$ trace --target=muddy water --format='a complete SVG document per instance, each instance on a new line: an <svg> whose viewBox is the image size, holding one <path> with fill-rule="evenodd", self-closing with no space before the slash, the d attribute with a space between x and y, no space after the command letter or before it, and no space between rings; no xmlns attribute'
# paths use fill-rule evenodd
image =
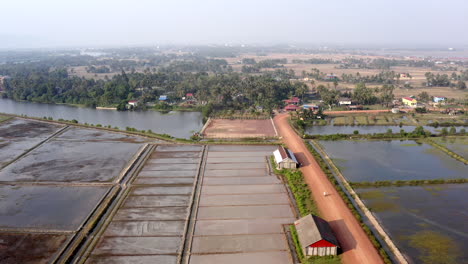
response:
<svg viewBox="0 0 468 264"><path fill-rule="evenodd" d="M0 187L0 229L12 229L16 230L27 229L55 230L68 231L76 231L109 189L109 187L86 187L82 186L78 187L50 186L12 186L6 185Z"/></svg>
<svg viewBox="0 0 468 264"><path fill-rule="evenodd" d="M13 119L0 124L0 167L6 164L27 150L33 147L46 139L55 132L59 130L61 126L40 122L20 120L21 119Z"/></svg>
<svg viewBox="0 0 468 264"><path fill-rule="evenodd" d="M202 127L202 114L199 112L172 112L165 114L155 111L141 111L137 112L131 111L121 112L113 110L98 110L90 108L84 108L62 105L42 104L27 102L18 102L7 99L0 99L0 112L19 115L23 114L33 117L51 117L56 120L61 118L68 120L75 119L82 123L109 125L123 129L127 127L133 127L142 130L151 130L157 133L164 133L169 134L175 137L188 138L193 134L193 131L198 132Z"/></svg>
<svg viewBox="0 0 468 264"><path fill-rule="evenodd" d="M109 182L116 178L131 158L138 150L141 146L140 144L126 143L92 142L54 141L50 141L36 149L14 163L8 166L0 172L0 181L36 181L81 182Z"/></svg>
<svg viewBox="0 0 468 264"><path fill-rule="evenodd" d="M50 263L53 258L57 256L60 250L69 237L68 235L40 234L16 234L0 233L0 263L5 264L15 264L19 263L24 264L43 264Z"/></svg>
<svg viewBox="0 0 468 264"><path fill-rule="evenodd" d="M410 263L465 263L468 258L468 204L466 197L468 190L468 184L459 184L455 185L447 184L448 185L415 186L380 188L365 188L356 190L367 205L382 224L384 228L404 254L410 258Z"/></svg>
<svg viewBox="0 0 468 264"><path fill-rule="evenodd" d="M392 141L320 141L320 143L347 179L352 182L369 181L439 179L468 178L468 166L452 158L438 149L426 144L418 144L414 141L402 141L394 140Z"/></svg>

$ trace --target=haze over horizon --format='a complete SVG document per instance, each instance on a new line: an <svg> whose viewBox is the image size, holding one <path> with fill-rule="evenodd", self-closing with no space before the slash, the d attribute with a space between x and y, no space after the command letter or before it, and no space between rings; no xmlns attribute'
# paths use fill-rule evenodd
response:
<svg viewBox="0 0 468 264"><path fill-rule="evenodd" d="M468 26L468 20L465 13L468 8L468 1L458 0L416 0L412 1L396 0L390 1L356 0L348 1L336 0L326 1L272 1L260 0L255 2L244 0L222 2L213 0L197 1L184 0L164 1L149 1L110 0L94 1L89 0L73 1L47 0L40 1L22 0L3 2L0 20L0 49L87 46L113 46L175 44L216 44L233 43L244 44L304 43L364 46L373 45L413 46L452 46L468 44L468 35L463 33Z"/></svg>

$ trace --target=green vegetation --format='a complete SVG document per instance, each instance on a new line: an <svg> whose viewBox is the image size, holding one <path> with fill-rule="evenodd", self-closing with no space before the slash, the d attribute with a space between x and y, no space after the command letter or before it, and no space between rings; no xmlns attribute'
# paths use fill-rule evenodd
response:
<svg viewBox="0 0 468 264"><path fill-rule="evenodd" d="M391 186L395 187L406 186L432 185L441 184L459 184L468 183L468 179L435 179L431 180L411 180L405 181L401 180L395 181L381 181L369 182L365 181L361 182L349 182L350 186L354 188L377 187L387 187Z"/></svg>
<svg viewBox="0 0 468 264"><path fill-rule="evenodd" d="M460 155L454 152L442 145L434 141L435 140L428 139L428 140L424 141L436 148L439 149L448 155L464 163L465 165L468 164L468 160Z"/></svg>
<svg viewBox="0 0 468 264"><path fill-rule="evenodd" d="M0 115L0 123L8 120L12 118L13 117L2 115Z"/></svg>
<svg viewBox="0 0 468 264"><path fill-rule="evenodd" d="M327 164L322 157L312 146L309 142L304 142L315 159L321 168L342 198L355 217L356 218L374 246L378 251L385 263L389 264L392 263L390 258L380 242L379 242L374 234L370 229L364 222L360 214L348 196L343 190L334 175L331 168Z"/></svg>
<svg viewBox="0 0 468 264"><path fill-rule="evenodd" d="M445 235L435 231L429 230L423 230L411 235L407 238L412 246L418 249L420 253L419 259L422 263L435 264L453 264L460 263L457 259L461 254L461 250L457 244L449 237Z"/></svg>
<svg viewBox="0 0 468 264"><path fill-rule="evenodd" d="M280 170L276 169L276 165L273 157L270 158L272 168L274 168L274 172L277 174L283 175L286 180L288 185L292 192L295 198L297 206L301 216L312 214L319 215L317 207L312 197L312 194L307 184L304 180L303 174L300 170L294 169L284 169Z"/></svg>

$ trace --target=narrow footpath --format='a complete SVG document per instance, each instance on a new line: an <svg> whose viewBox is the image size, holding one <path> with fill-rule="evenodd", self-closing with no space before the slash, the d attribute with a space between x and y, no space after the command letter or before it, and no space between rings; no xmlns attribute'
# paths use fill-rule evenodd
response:
<svg viewBox="0 0 468 264"><path fill-rule="evenodd" d="M301 170L308 185L311 191L323 218L329 222L339 241L343 250L342 260L346 264L378 264L383 262L379 254L370 241L358 222L328 179L306 146L304 142L295 132L288 122L288 114L279 114L274 119L275 124L284 143L295 153L298 160L302 165ZM325 191L330 195L323 196Z"/></svg>

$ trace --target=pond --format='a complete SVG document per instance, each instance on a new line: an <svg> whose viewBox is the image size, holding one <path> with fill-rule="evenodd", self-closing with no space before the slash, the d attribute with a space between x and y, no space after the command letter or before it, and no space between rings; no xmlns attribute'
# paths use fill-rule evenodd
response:
<svg viewBox="0 0 468 264"><path fill-rule="evenodd" d="M468 178L468 167L461 162L452 158L440 150L433 147L427 144L420 144L412 140L394 140L390 141L319 141L325 150L347 179L352 182L371 181L421 180L424 179L445 179Z"/></svg>
<svg viewBox="0 0 468 264"><path fill-rule="evenodd" d="M377 218L396 245L409 260L410 263L441 263L448 264L465 263L468 258L468 213L468 201L465 196L468 191L468 184L444 184L446 185L415 186L355 189L359 195Z"/></svg>
<svg viewBox="0 0 468 264"><path fill-rule="evenodd" d="M8 99L0 99L0 113L4 113L22 115L26 115L32 117L51 117L55 120L60 119L72 120L74 119L81 123L98 124L105 126L110 125L125 130L126 127L132 127L141 130L151 130L156 133L165 134L181 138L188 138L195 132L199 132L203 125L202 120L203 118L201 112L183 112L173 111L166 114L156 111L127 111L123 112L114 110L99 110L91 108L69 106L67 105L45 104L26 102L19 102Z"/></svg>

